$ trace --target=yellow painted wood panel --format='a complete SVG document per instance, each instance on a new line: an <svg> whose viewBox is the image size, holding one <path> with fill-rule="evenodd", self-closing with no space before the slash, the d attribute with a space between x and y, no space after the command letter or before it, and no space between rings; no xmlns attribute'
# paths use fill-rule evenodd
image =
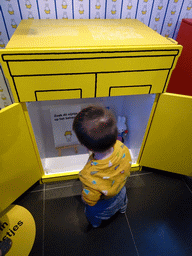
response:
<svg viewBox="0 0 192 256"><path fill-rule="evenodd" d="M175 66L182 49L182 45L178 45L176 41L168 39L160 35L148 27L138 20L114 20L109 20L26 20L22 20L5 49L0 50L1 61L5 74L8 79L16 102L23 101L35 101L39 96L41 100L53 99L78 98L78 94L75 79L71 80L69 88L60 86L60 79L50 78L51 86L49 80L45 77L48 86L46 87L42 78L38 79L26 76L66 75L81 74L93 74L120 72L150 70L170 70L170 74ZM138 88L147 84L133 84L137 86L137 90L124 89L111 89L112 95L125 95L142 93L146 93L146 88ZM82 93L82 97L94 97L96 94L96 80L93 85L89 85L85 81L85 86L81 85ZM154 78L151 93L161 93L164 85L160 86L159 78ZM98 97L109 96L105 91L109 89L110 85L105 86L105 81L98 90ZM73 93L68 91L59 94L60 90L69 90L74 89ZM136 76L131 80L136 80L138 76L138 72ZM127 79L123 85L121 86L127 86ZM31 85L26 89L25 84ZM50 94L45 94L46 89ZM166 82L168 84L169 75ZM57 83L58 88L55 89ZM52 94L54 98L50 98ZM40 95L39 91L43 92Z"/></svg>
<svg viewBox="0 0 192 256"><path fill-rule="evenodd" d="M162 170L186 175L192 175L192 97L174 94L165 93L160 96L154 116L149 131L141 158L140 165L145 166Z"/></svg>
<svg viewBox="0 0 192 256"><path fill-rule="evenodd" d="M97 97L119 96L122 95L142 94L151 93L158 93L162 92L166 83L169 70L162 70L160 71L154 71L132 72L124 72L114 73L98 74L97 77Z"/></svg>
<svg viewBox="0 0 192 256"><path fill-rule="evenodd" d="M140 57L134 57L128 58L124 57L120 58L113 58L107 57L99 59L82 59L76 60L78 59L68 60L55 60L47 61L49 60L42 61L13 61L9 62L9 67L11 71L12 76L22 75L55 74L81 73L100 72L118 71L139 70L164 69L170 69L172 65L174 60L174 56L167 56L147 57L147 53L146 56ZM44 56L42 54L42 60Z"/></svg>
<svg viewBox="0 0 192 256"><path fill-rule="evenodd" d="M90 47L102 48L111 46L117 48L126 45L156 45L154 46L163 45L170 45L174 43L160 35L138 20L134 19L109 19L105 20L99 19L77 19L75 20L71 19L67 20L59 19L55 20L51 19L29 20L26 19L21 21L17 29L13 35L6 48L32 48L39 47L43 48L46 47L48 48L59 47L67 49L72 48L84 48L86 49Z"/></svg>
<svg viewBox="0 0 192 256"><path fill-rule="evenodd" d="M81 90L75 90L71 89L73 90L66 90L50 91L37 91L36 93L36 97L37 101L54 100L66 99L70 99L81 98Z"/></svg>
<svg viewBox="0 0 192 256"><path fill-rule="evenodd" d="M32 52L27 49L23 48L19 49L19 51L15 49L7 49L1 50L2 56L3 61L35 61L44 59L45 60L61 60L76 59L99 58L104 58L111 57L115 58L120 57L118 58L125 57L131 57L136 56L134 57L159 56L177 56L181 49L181 45L174 45L166 46L166 52L165 50L165 46L157 47L153 49L150 47L144 50L144 46L136 47L131 46L127 46L123 49L120 48L115 50L110 48L106 51L102 51L101 49L87 49L82 51L79 48L71 50L66 51L63 49L51 48L48 50L45 48L34 48Z"/></svg>
<svg viewBox="0 0 192 256"><path fill-rule="evenodd" d="M0 124L1 122L0 131L1 134L0 139L0 161L1 165L0 172L0 212L10 205L14 201L36 182L40 179L42 175L40 170L40 166L34 149L34 145L32 141L28 126L21 104L16 103L0 111Z"/></svg>
<svg viewBox="0 0 192 256"><path fill-rule="evenodd" d="M123 86L121 87L112 87L109 92L110 96L114 96L121 95L121 96L128 95L145 94L149 94L150 92L151 87L149 86L131 86L129 87Z"/></svg>
<svg viewBox="0 0 192 256"><path fill-rule="evenodd" d="M91 98L95 96L95 74L88 74L86 75L64 75L42 76L15 77L15 82L16 86L21 102L41 100L56 100L60 99L85 98Z"/></svg>

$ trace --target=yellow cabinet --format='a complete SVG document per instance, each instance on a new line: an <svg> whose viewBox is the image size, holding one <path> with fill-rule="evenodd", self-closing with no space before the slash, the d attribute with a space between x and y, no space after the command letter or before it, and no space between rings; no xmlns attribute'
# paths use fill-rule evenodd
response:
<svg viewBox="0 0 192 256"><path fill-rule="evenodd" d="M84 75L55 75L49 76L15 77L15 81L17 89L19 92L19 97L21 102L32 101L56 100L63 99L87 98L93 98L95 95L95 76L92 74Z"/></svg>
<svg viewBox="0 0 192 256"><path fill-rule="evenodd" d="M166 93L165 93L160 95L160 96L151 125L148 131L147 137L145 143L144 149L142 153L140 163L141 165L166 171L187 175L192 176L192 134L191 130L192 124L192 97L188 96Z"/></svg>
<svg viewBox="0 0 192 256"><path fill-rule="evenodd" d="M2 65L11 87L15 102L22 102L63 99L102 97L126 95L160 93L165 92L171 73L175 66L178 58L181 52L182 46L177 44L174 40L170 40L161 36L138 20L22 20L7 46L5 50L0 51Z"/></svg>
<svg viewBox="0 0 192 256"><path fill-rule="evenodd" d="M164 89L169 72L168 70L162 70L158 71L156 70L154 71L150 71L120 72L116 73L98 74L97 79L97 97L103 97L124 95L145 94L150 94L162 92Z"/></svg>
<svg viewBox="0 0 192 256"><path fill-rule="evenodd" d="M137 20L23 20L16 31L5 49L0 51L1 61L5 75L9 82L16 104L0 111L1 125L1 152L2 160L0 193L2 200L0 206L0 211L2 211L33 184L41 179L45 182L78 177L78 172L82 169L88 158L88 152L79 144L77 155L72 147L62 151L62 157L59 156L54 144L53 132L50 117L50 110L56 107L65 107L71 105L85 105L99 102L119 115L126 117L129 133L125 143L130 149L133 161L132 170L138 170L142 166L146 166L188 175L192 174L191 149L192 141L190 129L192 122L192 97L168 94L164 94L173 69L181 52L182 47L174 41L163 37Z"/></svg>
<svg viewBox="0 0 192 256"><path fill-rule="evenodd" d="M0 205L0 213L7 207L30 187L42 177L42 168L36 145L32 139L33 133L29 131L30 127L30 123L27 123L26 119L27 112L24 112L22 105L18 103L14 104L1 110L0 113L0 124L1 122L0 131L1 134L0 139L0 161L1 165L0 172L0 196L1 200Z"/></svg>
<svg viewBox="0 0 192 256"><path fill-rule="evenodd" d="M60 157L56 156L50 157L51 152L54 148L50 148L53 139L49 131L44 131L43 135L48 134L44 142L41 137L38 123L42 122L42 113L37 117L40 107L34 103L29 103L27 109L25 103L16 103L0 111L0 118L2 125L0 130L1 134L1 180L0 193L1 197L0 212L4 209L36 182L41 179L44 182L65 179L77 178L79 172L85 164L88 158L88 152L79 152L83 149L78 148L78 154L69 150L65 154ZM141 146L137 152L137 145L131 145L132 161L133 159L132 171L140 169L141 165L162 170L192 176L192 163L191 159L192 151L192 137L191 133L192 121L192 97L166 93L156 97L151 107L147 102L148 100L147 95L141 96L140 101L135 96L107 97L107 99L111 98L111 105L118 97L124 107L125 112L130 111L126 118L131 118L131 122L129 128L129 136L133 137L133 143L134 144L138 142L137 136L141 136L140 140ZM147 118L143 124L143 116L146 111L148 112L149 122ZM46 141L49 152L41 149ZM42 102L42 109L47 113L47 105ZM139 127L143 126L143 133L139 135ZM145 102L145 107L144 109L141 101ZM128 106L126 101L130 101L130 105ZM56 100L51 102L56 105ZM135 110L138 106L139 112ZM129 146L126 140L125 144ZM131 117L132 110L134 113ZM46 129L50 128L42 126ZM136 115L141 112L139 116ZM135 132L133 136L131 134Z"/></svg>

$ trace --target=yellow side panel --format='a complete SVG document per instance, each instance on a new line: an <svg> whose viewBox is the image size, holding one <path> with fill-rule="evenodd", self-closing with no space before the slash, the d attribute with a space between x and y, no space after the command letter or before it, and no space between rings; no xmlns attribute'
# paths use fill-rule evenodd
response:
<svg viewBox="0 0 192 256"><path fill-rule="evenodd" d="M38 162L31 137L25 117L21 104L16 103L0 111L0 135L0 185L0 212L7 207L22 194L36 182L41 179L41 175L40 166Z"/></svg>
<svg viewBox="0 0 192 256"><path fill-rule="evenodd" d="M187 175L192 175L192 97L173 94L165 93L160 96L157 106L148 135L146 141L140 163L141 165L153 168L176 173Z"/></svg>
<svg viewBox="0 0 192 256"><path fill-rule="evenodd" d="M17 91L19 92L20 100L21 102L32 101L55 100L61 99L84 98L90 98L95 96L95 74L88 74L86 75L56 75L48 76L16 77L15 80Z"/></svg>

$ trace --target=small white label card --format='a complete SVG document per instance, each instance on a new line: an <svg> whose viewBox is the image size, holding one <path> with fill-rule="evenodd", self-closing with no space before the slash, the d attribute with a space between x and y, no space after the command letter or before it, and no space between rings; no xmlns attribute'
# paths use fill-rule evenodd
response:
<svg viewBox="0 0 192 256"><path fill-rule="evenodd" d="M73 130L72 129L73 121L75 117L81 109L81 105L76 105L74 106L65 106L57 108L54 108L50 109L53 132L54 137L55 147L59 147L71 145L80 144Z"/></svg>

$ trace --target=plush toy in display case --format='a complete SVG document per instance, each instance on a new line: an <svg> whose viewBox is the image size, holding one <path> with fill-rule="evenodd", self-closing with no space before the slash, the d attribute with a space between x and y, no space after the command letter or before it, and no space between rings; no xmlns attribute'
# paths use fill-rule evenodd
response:
<svg viewBox="0 0 192 256"><path fill-rule="evenodd" d="M126 117L124 117L118 116L117 124L118 132L118 138L116 138L124 143L124 140L128 133L127 127L126 124Z"/></svg>

